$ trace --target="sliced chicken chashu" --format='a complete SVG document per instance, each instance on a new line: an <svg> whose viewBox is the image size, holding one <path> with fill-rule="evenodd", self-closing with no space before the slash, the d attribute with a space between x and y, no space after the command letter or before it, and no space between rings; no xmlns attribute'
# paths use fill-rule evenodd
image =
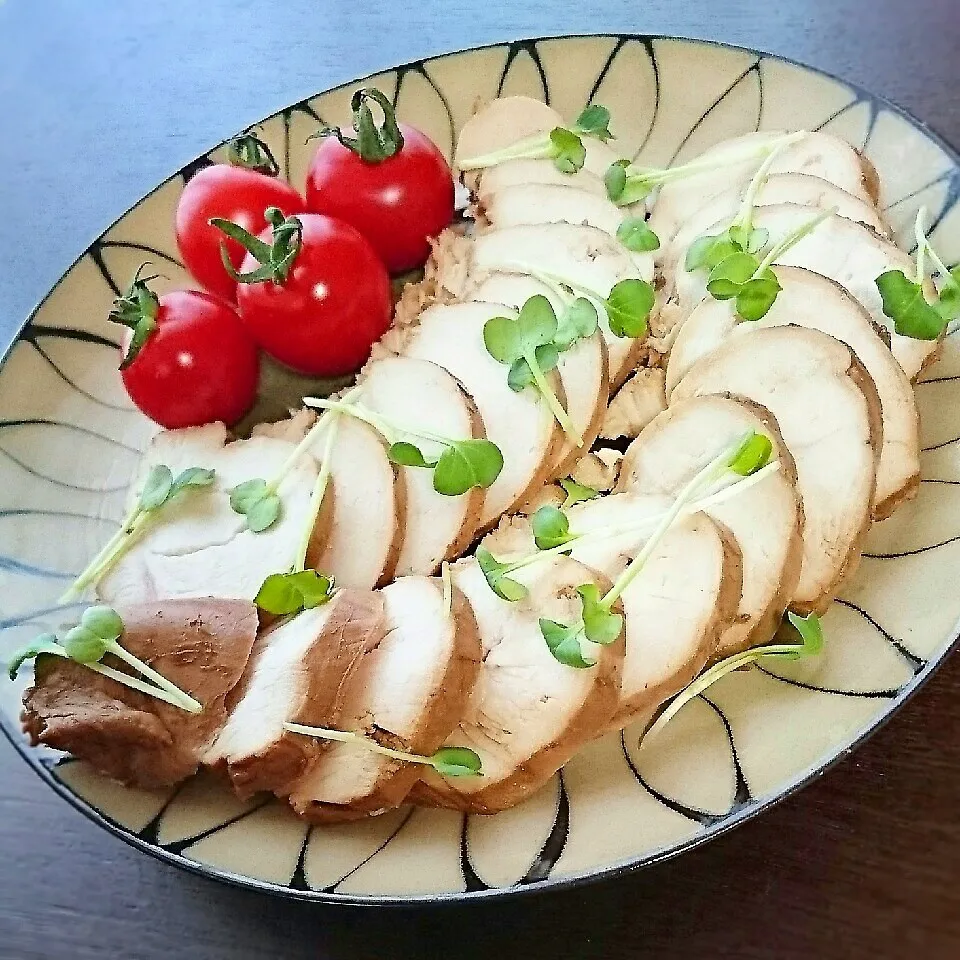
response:
<svg viewBox="0 0 960 960"><path fill-rule="evenodd" d="M756 193L755 206L765 206L792 203L820 210L835 209L839 216L864 224L879 235L887 236L889 229L875 206L871 203L819 177L801 173L785 173L770 176ZM672 244L684 249L720 221L733 219L739 211L749 183L739 183L719 194L680 225L674 237L658 235L663 245ZM656 230L656 205L651 218L651 227Z"/></svg>
<svg viewBox="0 0 960 960"><path fill-rule="evenodd" d="M494 229L525 225L563 223L592 226L614 237L626 217L625 211L607 198L571 185L541 184L519 184L502 188L482 201L481 210L484 228Z"/></svg>
<svg viewBox="0 0 960 960"><path fill-rule="evenodd" d="M36 660L33 685L24 693L23 727L33 743L69 752L101 773L120 782L149 789L175 784L195 773L203 755L226 721L225 700L240 680L254 644L258 623L256 608L248 601L201 598L158 601L120 608L124 626L122 645L204 706L201 713L193 714L120 684L74 661L44 654Z"/></svg>
<svg viewBox="0 0 960 960"><path fill-rule="evenodd" d="M361 375L361 404L397 425L456 440L485 437L483 423L474 404L454 377L438 364L409 357L388 357L369 363ZM435 573L443 560L458 556L471 541L480 519L484 492L477 487L458 497L440 495L434 488L432 471L420 468L400 467L405 496L402 526L403 535L394 571L397 576ZM411 439L419 446L428 461L436 461L446 449L441 443L416 436ZM369 522L365 517L352 535L355 543L358 531L369 531Z"/></svg>
<svg viewBox="0 0 960 960"><path fill-rule="evenodd" d="M323 747L312 739L285 731L285 721L336 729L341 720L347 683L366 653L375 648L384 635L384 606L380 593L347 589L339 590L328 603L302 612L270 629L259 638L238 698L217 740L203 758L206 765L225 766L237 793L245 797L262 790L284 795Z"/></svg>
<svg viewBox="0 0 960 960"><path fill-rule="evenodd" d="M186 492L163 507L161 520L150 525L97 585L97 596L114 606L162 598L212 596L253 600L267 575L293 567L304 527L309 521L311 496L319 467L311 455L302 455L277 489L283 505L279 519L262 533L247 530L246 519L231 509L227 492L236 485L258 477L269 479L285 462L296 446L293 442L262 436L228 443L225 425L215 422L206 426L161 432L153 440L144 454L141 479L156 465L165 464L176 475L190 466L216 469L215 485Z"/></svg>
<svg viewBox="0 0 960 960"><path fill-rule="evenodd" d="M739 494L704 508L704 512L730 531L742 555L742 587L736 619L721 633L717 653L719 657L770 640L795 594L799 580L803 548L803 510L796 488L796 474L792 456L780 437L776 423L769 411L748 401L721 396L701 396L678 401L653 420L627 449L616 490L675 496L700 468L750 431L770 437L781 467Z"/></svg>
<svg viewBox="0 0 960 960"><path fill-rule="evenodd" d="M310 556L310 564L327 575L333 575L338 585L363 589L371 589L392 579L404 536L406 509L405 477L398 473L388 456L384 441L373 428L349 416L340 416L332 455L330 481L322 506L321 514L326 536ZM322 435L315 447L323 449Z"/></svg>
<svg viewBox="0 0 960 960"><path fill-rule="evenodd" d="M604 299L616 283L626 279L642 279L651 283L654 275L653 255L633 256L615 239L593 227L561 223L557 224L518 226L489 232L478 237L473 243L451 248L452 255L441 259L435 265L437 283L459 299L470 299L473 287L483 282L489 274L498 272L531 275L548 283L559 282L569 284L577 295L593 295ZM617 387L636 366L643 349L643 340L617 337L611 334L604 311L600 309L600 324L607 347L611 383Z"/></svg>
<svg viewBox="0 0 960 960"><path fill-rule="evenodd" d="M656 416L666 408L665 381L664 369L657 367L641 367L629 378L611 399L604 416L599 435L604 439L615 440L621 437L635 437Z"/></svg>
<svg viewBox="0 0 960 960"><path fill-rule="evenodd" d="M730 336L745 336L758 329L790 324L822 331L851 346L874 382L880 402L883 430L873 509L874 519L882 519L890 515L899 504L915 495L919 482L920 462L919 415L913 389L905 373L877 332L864 308L835 283L818 274L796 267L777 266L775 272L782 288L767 315L757 322L737 322L732 304L707 298L698 305L681 328L670 355L667 370L667 390L671 391L686 372L699 358L712 352Z"/></svg>
<svg viewBox="0 0 960 960"><path fill-rule="evenodd" d="M666 184L657 193L651 225L661 237L674 237L683 224L714 198L736 184L741 186L749 182L767 157L762 149L772 141L785 135L784 131L762 131L728 139L708 149L697 158L695 162L723 161L719 166ZM807 132L798 140L781 148L770 167L769 174L798 173L819 177L868 203L875 204L877 200L875 174L871 165L851 146L840 138L821 132Z"/></svg>
<svg viewBox="0 0 960 960"><path fill-rule="evenodd" d="M347 687L340 728L364 733L386 746L423 756L431 756L451 733L472 690L480 666L481 646L472 611L458 589L447 596L440 579L403 576L382 590L386 632L377 646L364 656ZM377 814L399 805L422 774L423 766L386 757L354 743L333 743L316 758L291 792L290 801L299 814L315 821L335 821Z"/></svg>
<svg viewBox="0 0 960 960"><path fill-rule="evenodd" d="M476 813L493 813L519 803L538 789L586 742L604 730L616 708L623 652L623 639L602 649L596 666L579 670L556 661L550 652L538 627L540 617L570 623L580 614L580 604L575 592L578 585L599 580L595 572L568 557L557 557L516 572L515 576L529 588L528 598L510 604L493 593L473 557L460 562L452 568L454 584L462 590L474 612L483 649L483 659L474 689L463 707L460 720L445 744L472 748L481 758L483 775L444 779L430 769L410 794L416 802L450 807Z"/></svg>
<svg viewBox="0 0 960 960"><path fill-rule="evenodd" d="M800 580L791 605L800 612L822 611L828 604L842 578L856 566L863 537L869 525L882 432L879 403L872 380L849 347L819 331L790 326L759 329L747 337L734 337L694 365L673 391L671 403L703 394L730 393L750 399L770 410L796 466L798 490L804 509L804 549Z"/></svg>
<svg viewBox="0 0 960 960"><path fill-rule="evenodd" d="M609 726L619 729L626 726L684 688L716 652L721 639L737 617L741 594L742 564L737 543L724 528L702 512L678 520L656 547L641 571L622 594L626 649L622 673L619 706ZM648 519L649 524L641 533L625 533L612 539L585 540L574 544L571 556L615 579L645 544L658 517L670 507L673 498L662 496L640 496L630 493L607 496L575 505L568 511L572 531L612 529L627 531L631 525Z"/></svg>
<svg viewBox="0 0 960 960"><path fill-rule="evenodd" d="M596 334L578 342L561 354L557 370L564 392L566 409L572 423L583 439L582 447L566 436L551 472L552 476L563 475L574 461L582 457L596 438L605 410L610 388L606 344L602 336ZM525 301L536 294L547 297L559 317L566 305L558 296L556 290L530 277L520 274L493 273L472 290L471 299L506 304L519 310Z"/></svg>
<svg viewBox="0 0 960 960"><path fill-rule="evenodd" d="M557 126L566 126L568 121L552 108L540 101L524 96L510 96L496 99L482 107L466 122L459 135L454 158L454 166L463 168L471 159L502 150L538 134L547 134ZM606 143L594 137L582 136L582 142L586 153L582 169L601 178L612 163L620 159L620 155ZM477 174L483 172L465 169L465 179L471 184L476 182Z"/></svg>
<svg viewBox="0 0 960 960"><path fill-rule="evenodd" d="M607 198L607 190L602 178L584 168L572 174L561 172L550 159L519 159L502 163L483 170L476 191L478 198L483 205L501 191L521 186L525 187L544 184L559 186L568 186L603 198Z"/></svg>
<svg viewBox="0 0 960 960"><path fill-rule="evenodd" d="M521 502L546 479L557 457L562 434L547 405L532 388L515 393L507 384L507 368L487 352L483 337L484 324L491 318L505 313L505 305L476 302L433 306L421 313L418 325L407 329L402 355L438 364L458 379L475 404L484 424L487 438L498 446L503 456L504 465L497 479L485 492L479 527L488 527L502 514ZM555 384L559 391L560 381L555 376Z"/></svg>
<svg viewBox="0 0 960 960"><path fill-rule="evenodd" d="M897 334L890 319L883 313L881 296L875 282L877 277L888 270L901 270L909 276L916 270L910 256L863 225L833 214L776 260L778 264L803 268L818 273L840 284L866 309L874 323L890 332L891 350L909 378L914 380L922 368L936 357L940 341L917 340ZM809 222L817 214L808 207L785 203L757 208L754 218L755 227L768 229L772 243L776 242ZM677 297L682 317L686 316L705 295L706 276L703 271L688 273L683 268L684 251L677 254L675 272ZM725 229L727 224L722 222L716 228Z"/></svg>

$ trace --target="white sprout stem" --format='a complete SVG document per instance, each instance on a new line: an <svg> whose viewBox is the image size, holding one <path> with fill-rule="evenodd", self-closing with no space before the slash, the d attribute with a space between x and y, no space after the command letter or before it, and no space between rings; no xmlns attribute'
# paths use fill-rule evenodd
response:
<svg viewBox="0 0 960 960"><path fill-rule="evenodd" d="M664 515L654 532L641 550L626 567L612 587L602 599L600 604L609 609L629 586L643 568L652 553L688 503L704 485L715 481L729 465L730 460L742 444L743 439L713 459L694 476L681 490L671 507Z"/></svg>
<svg viewBox="0 0 960 960"><path fill-rule="evenodd" d="M84 666L123 685L191 713L200 713L203 708L201 704L179 691L179 695L175 695L162 688L99 663L89 663ZM188 700L192 706L186 705Z"/></svg>
<svg viewBox="0 0 960 960"><path fill-rule="evenodd" d="M58 604L65 604L80 596L87 587L97 583L135 541L148 522L152 511L145 511L138 506L131 509L120 528L67 589L58 599Z"/></svg>
<svg viewBox="0 0 960 960"><path fill-rule="evenodd" d="M823 222L829 217L837 213L839 207L833 206L806 223L773 246L758 266L753 275L755 277L759 276L767 269L781 256L805 237L811 233Z"/></svg>
<svg viewBox="0 0 960 960"><path fill-rule="evenodd" d="M759 146L740 151L734 151L727 155L711 160L698 160L675 167L661 168L644 168L628 166L627 171L628 179L640 180L656 185L704 172L708 172L749 160L757 156L764 156L806 136L805 130L780 137Z"/></svg>
<svg viewBox="0 0 960 960"><path fill-rule="evenodd" d="M313 444L317 439L322 431L326 429L330 418L325 418L321 416L306 433L302 439L273 476L267 483L267 494L276 493L280 485L302 456ZM340 402L346 404L361 391L362 387L356 386L346 393ZM319 404L307 404L307 400L312 398L304 398L304 403L311 406L316 406Z"/></svg>
<svg viewBox="0 0 960 960"><path fill-rule="evenodd" d="M319 472L311 496L308 520L304 525L293 571L298 572L305 570L307 556L310 544L330 479L333 450L339 428L339 414L334 413L325 440Z"/></svg>
<svg viewBox="0 0 960 960"><path fill-rule="evenodd" d="M482 169L515 159L547 159L553 156L554 148L549 133L539 133L523 139L509 146L499 150L458 161L456 165L463 171L469 171Z"/></svg>
<svg viewBox="0 0 960 960"><path fill-rule="evenodd" d="M351 404L344 401L333 401L320 398L307 397L303 399L305 405L331 411L339 412L353 417L369 425L384 437L388 442L393 443L397 435L407 435L435 442L447 447L451 446L453 441L448 438L419 429L415 429L397 424L362 407Z"/></svg>
<svg viewBox="0 0 960 960"><path fill-rule="evenodd" d="M529 366L536 385L552 414L568 437L579 447L583 447L583 438L572 422L542 371L533 350L524 354L524 358Z"/></svg>
<svg viewBox="0 0 960 960"><path fill-rule="evenodd" d="M116 656L138 671L145 677L171 696L179 700L179 706L191 713L198 713L202 711L203 705L143 661L130 653L115 640L107 642L107 652Z"/></svg>
<svg viewBox="0 0 960 960"><path fill-rule="evenodd" d="M445 560L441 564L442 603L445 614L448 618L452 615L453 601L453 588L449 562Z"/></svg>
<svg viewBox="0 0 960 960"><path fill-rule="evenodd" d="M507 568L502 572L506 575L543 559L569 552L579 542L640 533L655 526L666 516L666 512L652 515L639 522L622 526L599 527L573 536L563 544L527 555L512 561L507 561ZM712 506L719 505L732 499L759 483L780 469L780 462L776 459L749 476L737 480L704 497L684 506L679 515L684 517L692 515Z"/></svg>
<svg viewBox="0 0 960 960"><path fill-rule="evenodd" d="M774 644L735 654L715 664L703 673L676 696L646 732L643 739L656 734L690 701L727 674L769 655L795 654L802 650L802 645L794 644Z"/></svg>
<svg viewBox="0 0 960 960"><path fill-rule="evenodd" d="M925 206L921 206L917 213L914 226L915 237L917 246L916 253L916 282L921 285L925 279L925 256L928 245L924 227L924 223L926 215L926 210Z"/></svg>
<svg viewBox="0 0 960 960"><path fill-rule="evenodd" d="M797 139L796 135L781 138L769 152L753 176L744 195L740 208L731 226L738 225L746 229L752 227L753 212L758 194L767 181L770 169L782 149Z"/></svg>
<svg viewBox="0 0 960 960"><path fill-rule="evenodd" d="M432 758L396 750L383 746L372 739L357 733L285 722L284 727L287 731L307 736L347 743L352 743L365 747L371 751L397 760L428 765L433 765Z"/></svg>

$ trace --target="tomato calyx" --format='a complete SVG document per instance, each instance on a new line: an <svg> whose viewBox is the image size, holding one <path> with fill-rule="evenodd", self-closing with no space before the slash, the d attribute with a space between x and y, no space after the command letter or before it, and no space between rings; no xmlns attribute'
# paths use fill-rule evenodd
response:
<svg viewBox="0 0 960 960"><path fill-rule="evenodd" d="M148 264L144 262L137 270L129 287L125 293L115 298L113 308L108 315L108 320L132 329L133 333L120 365L121 370L126 369L135 359L157 326L157 317L160 305L158 296L149 288L148 283L157 278L158 274L145 277L140 277L142 272Z"/></svg>
<svg viewBox="0 0 960 960"><path fill-rule="evenodd" d="M341 128L327 126L307 139L334 136L344 146L360 157L365 163L376 165L397 154L403 147L404 139L397 122L394 107L388 98L377 88L364 88L355 92L351 99L351 109L353 113L355 138L345 134ZM369 104L372 99L379 106L383 114L383 122L378 127Z"/></svg>
<svg viewBox="0 0 960 960"><path fill-rule="evenodd" d="M296 216L285 217L278 207L268 207L263 215L272 228L272 243L267 243L234 222L221 218L212 218L208 222L227 236L236 241L260 263L260 267L247 273L240 273L233 265L226 244L221 240L220 250L223 267L237 283L250 284L269 280L275 283L281 283L286 280L302 245L303 222Z"/></svg>
<svg viewBox="0 0 960 960"><path fill-rule="evenodd" d="M268 145L249 129L231 139L227 146L227 160L229 165L251 170L268 176L275 177L279 175L279 165Z"/></svg>

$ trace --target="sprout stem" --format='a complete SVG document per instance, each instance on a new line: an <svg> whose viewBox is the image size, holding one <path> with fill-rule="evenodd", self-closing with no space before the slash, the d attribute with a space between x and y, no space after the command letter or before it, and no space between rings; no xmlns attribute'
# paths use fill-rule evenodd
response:
<svg viewBox="0 0 960 960"><path fill-rule="evenodd" d="M548 131L525 138L509 146L496 151L459 161L457 165L463 171L467 171L486 168L515 159L548 159L555 153Z"/></svg>
<svg viewBox="0 0 960 960"><path fill-rule="evenodd" d="M811 233L823 222L838 211L838 207L834 206L824 211L803 225L792 232L772 247L754 272L753 277L758 277L773 264L781 256L805 237Z"/></svg>
<svg viewBox="0 0 960 960"><path fill-rule="evenodd" d="M524 352L524 359L530 368L533 377L539 391L553 415L567 436L579 447L583 446L583 437L576 429L543 373L533 351Z"/></svg>
<svg viewBox="0 0 960 960"><path fill-rule="evenodd" d="M373 752L398 760L432 766L433 762L432 758L396 750L383 746L371 738L358 733L285 722L284 726L285 730L302 735L348 743L352 743L364 747Z"/></svg>
<svg viewBox="0 0 960 960"><path fill-rule="evenodd" d="M107 642L107 651L122 660L135 669L159 688L177 701L176 705L191 713L198 713L202 711L203 705L152 668L127 650L115 640Z"/></svg>
<svg viewBox="0 0 960 960"><path fill-rule="evenodd" d="M331 423L325 441L319 471L311 497L310 504L310 514L304 527L293 569L294 573L305 570L307 554L313 533L330 479L333 454L333 449L339 429L339 415L335 412L331 418Z"/></svg>

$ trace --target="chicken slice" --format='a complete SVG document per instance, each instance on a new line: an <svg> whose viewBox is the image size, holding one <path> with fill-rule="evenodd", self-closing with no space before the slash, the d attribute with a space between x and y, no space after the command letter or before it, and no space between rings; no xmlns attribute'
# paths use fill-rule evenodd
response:
<svg viewBox="0 0 960 960"><path fill-rule="evenodd" d="M434 265L437 284L460 299L469 299L475 286L484 281L489 274L498 272L531 275L549 284L559 282L571 285L577 295L590 293L604 299L617 282L627 279L642 279L651 283L654 275L653 254L630 255L620 243L595 227L561 224L527 225L492 231L456 248L453 253ZM618 387L635 367L643 350L642 339L616 337L611 333L604 310L599 309L601 330L607 346L611 384Z"/></svg>
<svg viewBox="0 0 960 960"><path fill-rule="evenodd" d="M727 393L745 397L769 409L780 428L781 436L796 465L798 490L804 509L804 547L800 580L791 605L800 612L824 611L841 580L858 564L861 541L869 525L882 432L879 403L873 382L850 348L820 331L787 326L756 330L750 337L734 337L694 365L672 392L671 404L702 394Z"/></svg>
<svg viewBox="0 0 960 960"><path fill-rule="evenodd" d="M572 174L561 172L550 159L519 159L505 162L483 170L477 189L478 200L485 205L497 194L501 191L521 186L525 187L543 184L574 187L579 190L601 197L607 198L607 190L602 178L584 168Z"/></svg>
<svg viewBox="0 0 960 960"><path fill-rule="evenodd" d="M309 556L310 564L324 573L334 577L338 585L360 589L371 589L392 579L405 535L406 501L405 476L398 473L388 457L386 446L379 434L366 424L348 416L341 416L332 454L330 483L324 497L319 521L327 532L325 538ZM322 437L316 445L322 447Z"/></svg>
<svg viewBox="0 0 960 960"><path fill-rule="evenodd" d="M665 377L663 369L655 367L642 367L637 370L611 399L603 418L599 434L604 439L613 440L623 437L635 437L656 416L666 408Z"/></svg>
<svg viewBox="0 0 960 960"><path fill-rule="evenodd" d="M881 215L873 204L819 177L801 173L784 173L770 176L755 195L755 207L791 203L819 210L835 209L839 216L861 223L882 236L888 236L889 230ZM658 235L664 248L669 244L685 250L695 239L707 232L717 223L732 220L739 211L749 183L738 183L716 196L680 225L675 236ZM651 227L656 230L656 204L650 219Z"/></svg>
<svg viewBox="0 0 960 960"><path fill-rule="evenodd" d="M109 679L74 661L44 654L36 660L34 684L24 693L23 727L32 743L66 751L103 774L125 784L151 789L174 784L196 773L201 758L226 721L225 699L238 683L250 657L258 626L256 608L248 601L200 598L169 600L124 606L119 610L124 623L121 645L202 704L204 711L195 715Z"/></svg>
<svg viewBox="0 0 960 960"><path fill-rule="evenodd" d="M701 396L679 401L653 420L627 449L616 490L675 496L700 468L750 431L770 437L780 468L738 495L704 508L705 513L729 531L735 540L742 556L742 587L736 619L721 633L717 653L719 657L767 641L773 635L797 589L803 550L803 510L796 488L796 473L791 454L782 441L775 420L767 410L748 401L720 396Z"/></svg>
<svg viewBox="0 0 960 960"><path fill-rule="evenodd" d="M419 324L408 329L402 355L436 363L458 379L475 404L484 424L487 438L499 447L505 461L498 478L486 489L479 524L480 529L489 527L502 514L521 502L545 480L556 460L562 434L548 407L532 388L515 393L507 384L507 368L487 353L482 331L487 320L504 313L506 305L483 303L434 305L421 313ZM559 391L560 381L555 376L554 381Z"/></svg>
<svg viewBox="0 0 960 960"><path fill-rule="evenodd" d="M483 423L473 403L455 378L438 364L409 357L393 356L370 362L361 375L361 404L397 425L456 440L485 437ZM480 518L484 492L478 487L456 497L440 495L433 487L433 472L427 468L400 467L405 496L402 525L403 535L394 575L435 574L443 560L458 556L472 540ZM439 442L414 436L411 441L417 444L428 461L436 461L447 448ZM361 526L367 529L369 521L365 520Z"/></svg>
<svg viewBox="0 0 960 960"><path fill-rule="evenodd" d="M245 518L231 509L227 492L239 483L258 477L268 479L284 464L296 446L290 441L261 436L227 443L225 425L216 422L205 426L160 432L146 450L135 496L148 472L156 465L166 464L175 475L189 467L214 468L216 473L214 486L190 491L171 501L96 586L99 598L115 606L162 598L212 596L253 600L267 575L288 569L294 564L305 524L309 523L311 495L319 468L312 456L302 455L277 489L283 505L279 519L263 532L254 533L247 529Z"/></svg>
<svg viewBox="0 0 960 960"><path fill-rule="evenodd" d="M454 158L454 167L461 167L472 158L502 150L536 134L547 133L558 126L566 126L567 122L557 111L540 101L524 96L512 96L495 99L479 109L464 125L459 135ZM590 136L582 136L582 142L586 152L582 169L601 178L612 163L620 159L620 155L605 142ZM467 169L464 177L470 186L475 184L479 172Z"/></svg>
<svg viewBox="0 0 960 960"><path fill-rule="evenodd" d="M778 264L803 268L818 273L840 284L866 309L874 323L890 332L891 350L909 378L913 381L922 369L935 359L941 342L914 339L895 333L893 322L883 313L882 300L875 281L884 271L901 270L910 277L916 269L910 256L863 225L833 214L776 260ZM767 229L773 242L787 236L810 221L816 214L807 207L785 203L757 208L754 218L755 227ZM706 277L703 270L689 273L682 268L685 251L680 251L673 265L680 315L685 318L706 294ZM728 224L717 224L720 230Z"/></svg>
<svg viewBox="0 0 960 960"><path fill-rule="evenodd" d="M379 643L384 633L384 606L380 593L347 589L339 590L328 603L305 611L269 629L259 639L241 689L241 693L215 743L203 757L206 765L225 766L237 794L245 797L259 791L271 791L284 796L322 747L314 740L284 731L285 721L336 729L341 720L346 686L365 654Z"/></svg>
<svg viewBox="0 0 960 960"><path fill-rule="evenodd" d="M758 329L790 324L822 331L851 346L873 380L880 402L883 431L873 508L873 519L882 519L890 515L900 503L914 496L919 486L920 454L919 415L913 389L905 373L877 332L864 308L833 281L802 268L779 266L774 270L782 288L767 315L757 322L737 322L732 304L707 298L698 305L681 328L670 355L667 370L667 391L671 390L693 364L717 348L730 336L744 336Z"/></svg>
<svg viewBox="0 0 960 960"><path fill-rule="evenodd" d="M481 658L480 641L472 611L458 589L448 598L438 578L402 577L382 590L386 632L379 644L363 657L345 692L340 729L362 732L386 746L423 756L431 756L452 732L476 680ZM298 813L317 823L374 815L400 805L423 772L423 766L392 759L353 743L334 743L314 760L292 791L289 800Z"/></svg>
<svg viewBox="0 0 960 960"><path fill-rule="evenodd" d="M683 223L693 217L715 197L735 185L741 187L750 181L766 158L761 148L776 138L784 136L784 131L762 131L725 140L703 152L695 161L724 161L720 166L665 184L657 194L650 224L660 236L667 238L675 236ZM825 180L868 203L876 204L874 170L853 147L838 137L822 132L806 132L800 139L780 149L769 170L771 175L786 173L802 173Z"/></svg>
<svg viewBox="0 0 960 960"><path fill-rule="evenodd" d="M482 777L443 778L429 769L410 794L416 802L455 808L475 813L493 813L521 802L537 790L584 744L603 730L616 707L623 652L623 638L602 649L596 666L579 670L561 663L551 655L537 623L541 617L571 624L579 616L580 606L575 587L599 580L595 572L568 557L557 557L516 572L515 577L529 588L528 598L512 603L502 600L489 587L475 559L465 559L452 568L454 584L462 590L474 612L484 653L476 684L446 745L472 748L481 757Z"/></svg>
<svg viewBox="0 0 960 960"><path fill-rule="evenodd" d="M591 445L596 438L604 413L609 392L609 383L606 344L602 336L595 334L578 342L561 354L557 369L566 400L565 407L572 423L583 439L581 447L565 435L550 476L563 476ZM547 297L559 317L566 306L554 289L532 278L521 274L493 273L472 290L470 299L505 304L518 309L532 296L539 295Z"/></svg>

